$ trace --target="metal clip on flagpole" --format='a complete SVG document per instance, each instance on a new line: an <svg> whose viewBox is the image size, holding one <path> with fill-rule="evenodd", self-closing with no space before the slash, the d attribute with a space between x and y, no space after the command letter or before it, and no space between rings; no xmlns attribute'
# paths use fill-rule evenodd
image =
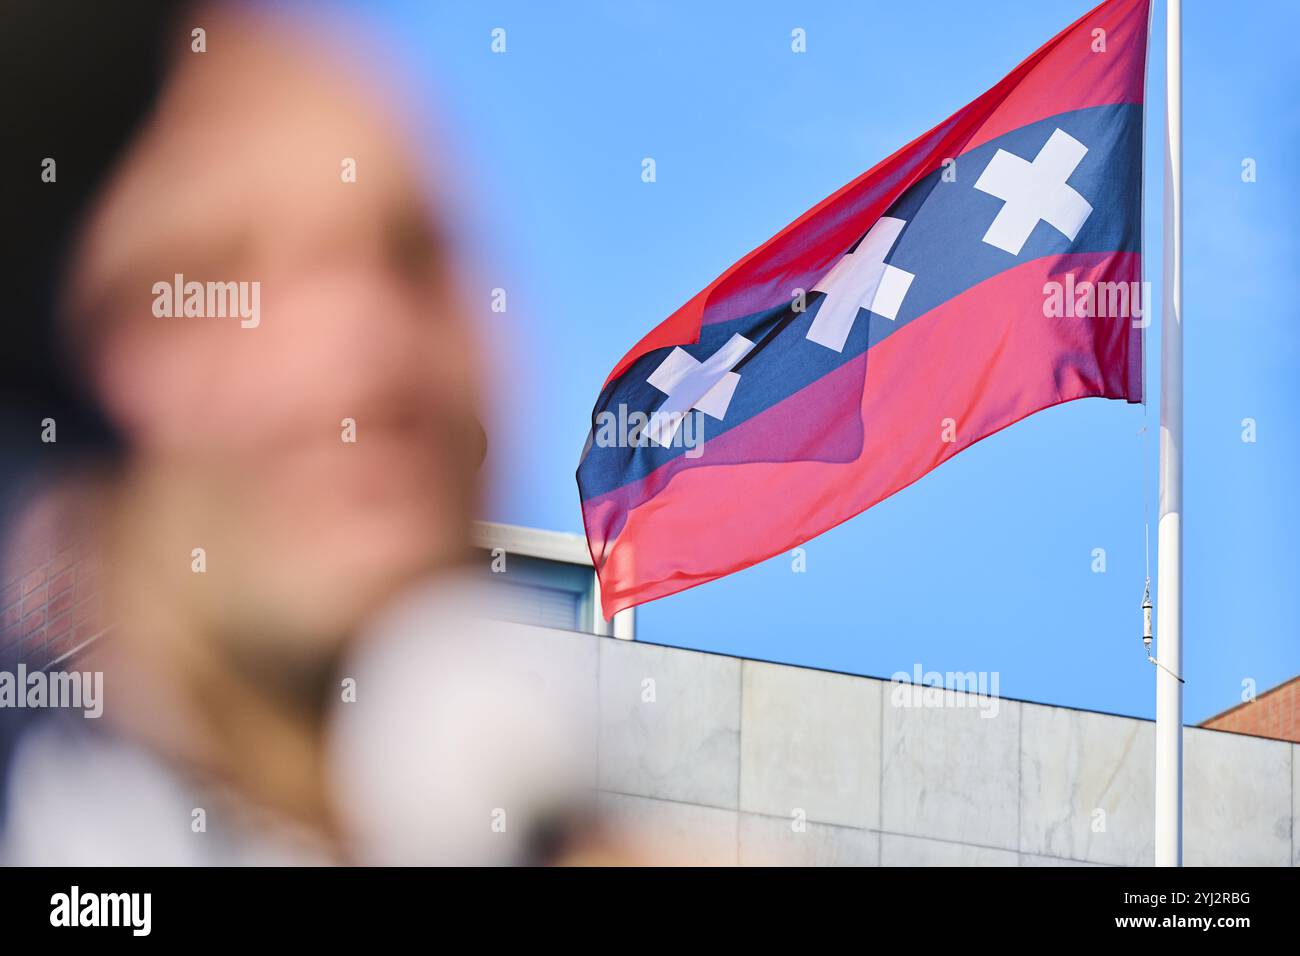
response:
<svg viewBox="0 0 1300 956"><path fill-rule="evenodd" d="M1152 623L1152 613L1153 607L1150 597L1150 578L1147 577L1142 605L1144 622L1143 637L1147 661L1168 673L1181 683L1185 683L1184 678L1170 670L1162 664L1152 655L1151 650L1153 638Z"/></svg>

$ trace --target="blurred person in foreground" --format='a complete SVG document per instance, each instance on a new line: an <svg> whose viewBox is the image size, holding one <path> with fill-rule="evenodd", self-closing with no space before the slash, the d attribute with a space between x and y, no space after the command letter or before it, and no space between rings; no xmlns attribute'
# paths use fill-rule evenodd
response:
<svg viewBox="0 0 1300 956"><path fill-rule="evenodd" d="M0 858L10 864L501 863L582 859L589 829L575 825L587 752L555 701L539 697L525 646L470 616L460 571L467 556L485 438L478 423L479 365L450 250L386 100L293 22L239 6L192 9L169 36L173 62L155 107L80 220L61 281L59 319L67 363L119 437L119 453L92 473L72 474L49 500L103 566L105 635L71 666L104 671L104 718L58 715L24 729L0 778L5 803ZM194 316L165 296L188 282L245 284L241 314ZM437 586L371 622L399 596L431 577ZM398 633L369 659L361 635ZM190 50L190 25L206 30L206 53ZM499 810L512 814L507 832L492 823ZM342 173L355 160L355 183Z"/></svg>

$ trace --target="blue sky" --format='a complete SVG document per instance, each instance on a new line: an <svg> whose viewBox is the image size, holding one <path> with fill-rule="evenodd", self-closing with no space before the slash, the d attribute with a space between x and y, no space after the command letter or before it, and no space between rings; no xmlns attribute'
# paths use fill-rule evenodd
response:
<svg viewBox="0 0 1300 956"><path fill-rule="evenodd" d="M595 398L608 371L634 342L733 262L816 202L982 92L1092 4L1086 0L941 0L935 3L853 2L389 3L351 12L390 47L423 111L436 118L421 135L456 171L435 173L456 202L484 304L479 321L497 362L490 385L493 495L484 518L568 531L582 530L573 475ZM655 642L883 677L900 670L997 671L1003 696L1151 717L1155 677L1140 648L1144 490L1154 498L1157 412L1132 405L1088 399L1047 410L966 451L903 492L806 545L807 572L794 573L788 556L639 609L639 637ZM1300 672L1300 507L1297 503L1300 328L1297 324L1297 205L1290 166L1300 124L1300 94L1289 38L1300 30L1300 5L1284 0L1235 7L1190 0L1184 15L1186 354L1185 604L1186 720L1196 722L1238 702L1246 678L1264 690ZM1165 5L1157 1L1148 77L1147 258L1159 299ZM1158 329L1148 339L1148 395L1158 389ZM507 289L508 312L497 316L486 309L491 287ZM794 27L807 30L807 54L789 51ZM507 53L490 52L491 30L505 28ZM656 159L658 182L641 182L641 160ZM1241 163L1257 161L1258 182L1242 183ZM1257 420L1257 442L1240 440L1246 417ZM1096 547L1106 549L1106 573L1091 570Z"/></svg>

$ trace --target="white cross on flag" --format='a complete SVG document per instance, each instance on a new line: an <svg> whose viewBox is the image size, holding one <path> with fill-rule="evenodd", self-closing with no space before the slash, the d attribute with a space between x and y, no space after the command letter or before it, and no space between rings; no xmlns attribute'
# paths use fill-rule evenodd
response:
<svg viewBox="0 0 1300 956"><path fill-rule="evenodd" d="M1058 127L1031 163L1003 149L998 150L977 181L974 188L1004 200L1004 204L983 237L983 241L1014 255L1018 255L1039 221L1045 221L1072 240L1076 238L1080 229L1094 208L1066 182L1088 151L1087 147Z"/></svg>
<svg viewBox="0 0 1300 956"><path fill-rule="evenodd" d="M696 359L680 347L676 347L648 377L647 382L669 397L651 416L645 434L658 445L669 447L685 414L693 408L722 421L741 376L730 370L753 348L754 343L740 334L734 334L724 346L703 362Z"/></svg>
<svg viewBox="0 0 1300 956"><path fill-rule="evenodd" d="M841 353L859 311L864 308L891 320L896 319L904 298L915 276L883 261L896 243L906 223L898 218L882 217L869 230L854 251L842 257L835 265L812 289L825 294L806 336L808 340Z"/></svg>

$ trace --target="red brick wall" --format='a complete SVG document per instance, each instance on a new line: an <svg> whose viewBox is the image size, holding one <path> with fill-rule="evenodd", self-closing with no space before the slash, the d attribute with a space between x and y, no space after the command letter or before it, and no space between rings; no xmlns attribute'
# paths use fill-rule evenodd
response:
<svg viewBox="0 0 1300 956"><path fill-rule="evenodd" d="M1300 675L1260 695L1253 702L1245 703L1205 721L1201 727L1290 741L1300 743Z"/></svg>
<svg viewBox="0 0 1300 956"><path fill-rule="evenodd" d="M75 544L59 546L50 535L42 535L12 547L4 564L4 580L0 587L0 660L20 660L31 666L44 666L83 644L96 633L99 618L98 609L99 573L94 560L83 546Z"/></svg>

